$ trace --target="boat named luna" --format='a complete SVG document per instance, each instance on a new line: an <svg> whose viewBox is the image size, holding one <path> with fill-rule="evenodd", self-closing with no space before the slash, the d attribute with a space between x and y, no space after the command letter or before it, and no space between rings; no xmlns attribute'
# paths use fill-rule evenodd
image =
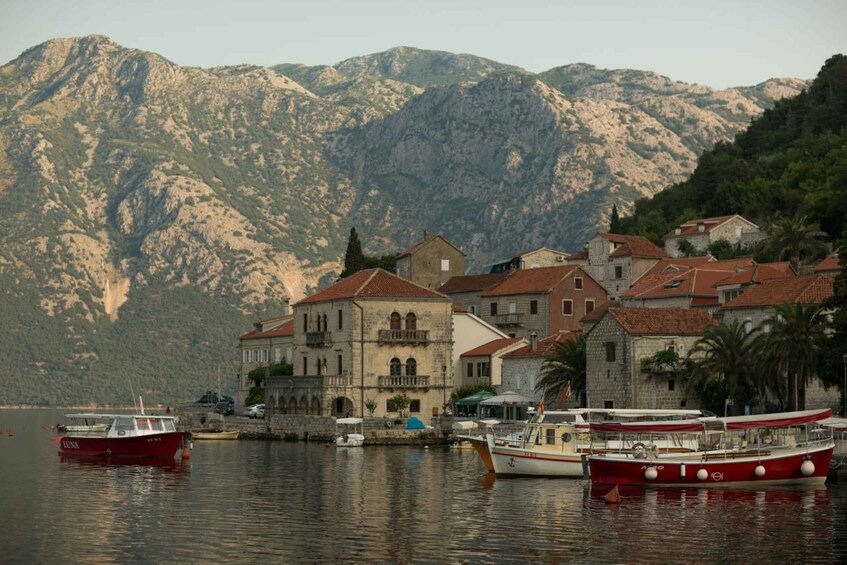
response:
<svg viewBox="0 0 847 565"><path fill-rule="evenodd" d="M190 433L177 431L174 417L138 414L114 414L80 413L65 415L66 423L57 427L61 435L57 439L60 456L131 458L173 458L177 451L190 437Z"/></svg>

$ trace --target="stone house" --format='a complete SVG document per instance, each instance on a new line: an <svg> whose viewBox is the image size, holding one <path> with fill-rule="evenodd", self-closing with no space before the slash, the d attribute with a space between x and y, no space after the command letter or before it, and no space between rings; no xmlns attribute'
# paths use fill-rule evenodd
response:
<svg viewBox="0 0 847 565"><path fill-rule="evenodd" d="M465 308L471 314L479 316L481 311L481 302L480 293L497 285L510 275L509 270L504 272L472 275L463 275L452 277L436 290L449 296L455 305Z"/></svg>
<svg viewBox="0 0 847 565"><path fill-rule="evenodd" d="M408 413L422 417L438 414L449 398L452 388L452 306L447 296L379 269L370 269L356 273L294 305L293 376L270 377L266 386L266 404L269 414L301 414L331 416L370 415L369 405L374 406L373 416L396 415L391 398L405 393L411 401Z"/></svg>
<svg viewBox="0 0 847 565"><path fill-rule="evenodd" d="M715 284L720 304L725 304L733 300L754 286L762 283L767 280L786 278L793 278L797 274L789 262L777 262L757 264L752 268L746 269L720 281Z"/></svg>
<svg viewBox="0 0 847 565"><path fill-rule="evenodd" d="M840 274L842 269L839 260L839 249L832 252L825 258L814 266L813 271L815 275L825 276L834 278Z"/></svg>
<svg viewBox="0 0 847 565"><path fill-rule="evenodd" d="M757 265L753 259L745 258L722 261L716 261L710 257L662 260L634 283L630 289L621 295L621 303L624 308L700 308L712 313L717 310L720 304L718 291L716 285L725 280L755 269Z"/></svg>
<svg viewBox="0 0 847 565"><path fill-rule="evenodd" d="M568 253L554 250L545 247L541 247L533 250L520 253L508 259L502 261L498 261L485 266L482 270L487 273L494 273L505 272L516 269L525 269L554 266L567 264Z"/></svg>
<svg viewBox="0 0 847 565"><path fill-rule="evenodd" d="M757 225L736 214L710 218L697 219L686 222L675 228L664 236L665 251L672 257L679 257L683 255L679 248L679 242L683 240L689 241L698 253L705 253L711 244L720 240L725 240L734 246L738 245L743 249L767 237L765 233L761 231Z"/></svg>
<svg viewBox="0 0 847 565"><path fill-rule="evenodd" d="M610 299L618 299L637 280L660 260L668 257L665 252L644 237L606 233L598 233L595 237L588 241L586 251L568 257L568 264L579 265L596 281L604 287Z"/></svg>
<svg viewBox="0 0 847 565"><path fill-rule="evenodd" d="M459 384L463 383L463 368L460 362L460 356L466 352L496 340L508 338L506 334L461 307L453 305L453 382Z"/></svg>
<svg viewBox="0 0 847 565"><path fill-rule="evenodd" d="M767 333L770 329L768 321L774 319L776 306L787 303L804 303L820 305L833 294L833 278L824 276L804 275L795 277L767 280L751 288L733 300L725 304L721 310L721 323L730 325L737 321L743 324L748 333L758 328ZM835 389L827 391L816 381L805 388L805 407L809 409L829 407L838 408L840 393Z"/></svg>
<svg viewBox="0 0 847 565"><path fill-rule="evenodd" d="M542 366L554 349L556 343L563 342L573 338L578 333L564 330L540 340L534 336L530 336L530 342L522 347L504 355L502 359L502 389L512 391L540 402L543 400L543 392L535 392L535 387L541 376ZM572 396L562 405L563 409L567 409L579 407L579 398ZM557 407L549 406L550 410Z"/></svg>
<svg viewBox="0 0 847 565"><path fill-rule="evenodd" d="M647 361L660 350L674 349L683 358L710 325L717 323L705 311L685 309L623 309L609 308L605 314L586 334L587 382L588 406L592 408L677 409L699 408L699 399L690 395L684 382L671 370L655 370Z"/></svg>
<svg viewBox="0 0 847 565"><path fill-rule="evenodd" d="M502 360L503 356L525 345L527 341L521 338L511 338L507 337L495 340L465 352L460 357L460 364L462 375L461 386L467 385L488 384L494 387L500 387L502 380Z"/></svg>
<svg viewBox="0 0 847 565"><path fill-rule="evenodd" d="M425 231L424 239L399 254L396 263L396 272L399 277L413 282L427 288L436 289L442 285L451 278L465 273L465 253L440 235L427 236Z"/></svg>
<svg viewBox="0 0 847 565"><path fill-rule="evenodd" d="M248 374L256 368L280 363L284 358L289 364L292 358L293 342L293 315L285 315L255 322L253 330L239 336L239 358L235 402L236 412L242 411L245 406L245 401L254 382L248 378Z"/></svg>
<svg viewBox="0 0 847 565"><path fill-rule="evenodd" d="M480 317L513 337L528 338L532 332L543 337L561 330L578 330L581 317L606 303L606 291L580 267L567 265L514 271L497 285L479 293L482 304Z"/></svg>

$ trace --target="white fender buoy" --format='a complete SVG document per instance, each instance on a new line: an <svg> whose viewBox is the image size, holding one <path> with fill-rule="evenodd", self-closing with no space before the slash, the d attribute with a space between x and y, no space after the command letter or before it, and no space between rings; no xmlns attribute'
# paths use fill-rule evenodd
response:
<svg viewBox="0 0 847 565"><path fill-rule="evenodd" d="M644 475L647 480L655 480L658 476L658 472L656 468L652 466L649 466L645 471Z"/></svg>
<svg viewBox="0 0 847 565"><path fill-rule="evenodd" d="M685 463L682 463L680 466L680 476L684 478L686 475L686 467Z"/></svg>
<svg viewBox="0 0 847 565"><path fill-rule="evenodd" d="M708 472L703 468L702 468L698 470L697 474L697 478L702 481L706 480L708 477Z"/></svg>
<svg viewBox="0 0 847 565"><path fill-rule="evenodd" d="M755 467L754 472L755 476L760 478L764 476L766 474L766 470L764 466L760 464Z"/></svg>
<svg viewBox="0 0 847 565"><path fill-rule="evenodd" d="M811 476L815 471L815 465L811 460L807 459L801 464L800 469L802 475L807 476Z"/></svg>

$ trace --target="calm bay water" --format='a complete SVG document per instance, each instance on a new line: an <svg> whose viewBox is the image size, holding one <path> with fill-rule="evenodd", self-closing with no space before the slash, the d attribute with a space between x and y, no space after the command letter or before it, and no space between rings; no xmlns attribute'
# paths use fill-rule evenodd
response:
<svg viewBox="0 0 847 565"><path fill-rule="evenodd" d="M163 465L109 465L60 460L49 426L61 420L60 412L44 410L0 410L0 430L11 429L15 435L0 434L0 562L20 563L295 562L405 562L800 563L847 563L847 483L800 489L724 490L626 490L620 507L605 505L602 495L583 481L536 479L492 480L473 451L451 451L445 448L383 447L343 450L316 444L248 441L226 442L196 442L189 461Z"/></svg>

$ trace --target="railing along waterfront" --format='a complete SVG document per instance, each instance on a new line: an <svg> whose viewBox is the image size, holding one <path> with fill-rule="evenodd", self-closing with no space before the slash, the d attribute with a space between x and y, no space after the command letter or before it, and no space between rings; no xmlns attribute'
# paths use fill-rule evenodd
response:
<svg viewBox="0 0 847 565"><path fill-rule="evenodd" d="M378 384L379 388L386 388L390 389L395 388L428 388L431 386L429 382L430 380L429 376L424 375L404 376L380 376L378 379Z"/></svg>
<svg viewBox="0 0 847 565"><path fill-rule="evenodd" d="M379 330L378 339L380 343L401 343L424 344L429 343L428 334L428 330L404 330L391 329L387 330Z"/></svg>
<svg viewBox="0 0 847 565"><path fill-rule="evenodd" d="M496 316L495 321L496 325L520 325L524 323L524 314L520 313L508 313L506 314L500 314Z"/></svg>

